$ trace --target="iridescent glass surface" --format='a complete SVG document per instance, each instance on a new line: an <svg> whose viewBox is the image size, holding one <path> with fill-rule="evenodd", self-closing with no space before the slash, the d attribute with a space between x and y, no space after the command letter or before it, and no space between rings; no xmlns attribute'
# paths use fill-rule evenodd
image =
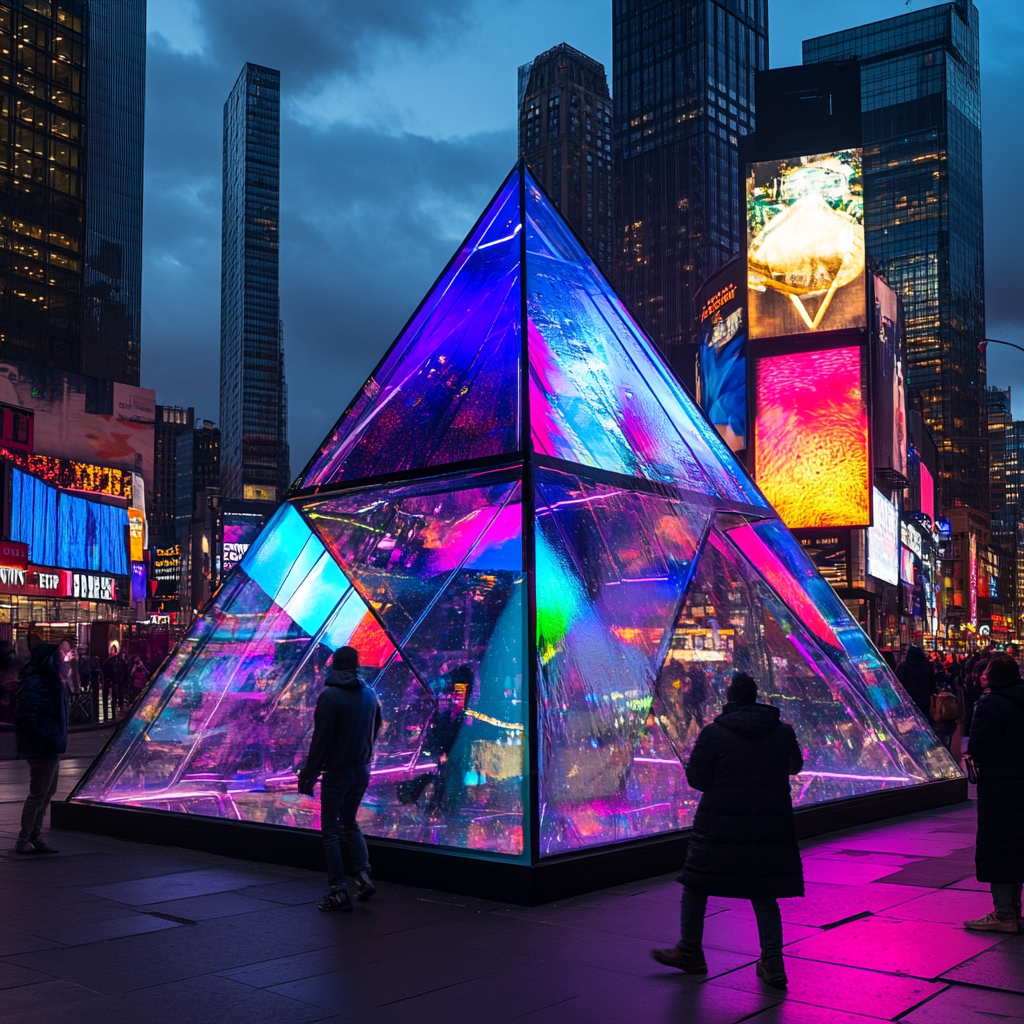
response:
<svg viewBox="0 0 1024 1024"><path fill-rule="evenodd" d="M682 766L700 729L719 713L732 672L746 670L796 731L807 765L792 785L798 806L959 775L958 769L860 628L688 397L539 190L516 170L457 256L266 528L153 682L73 798L316 829L319 803L296 793L296 774L308 751L315 705L334 649L347 643L360 651L364 678L377 689L384 720L359 821L369 835L526 860L663 833L691 825L699 795L688 788ZM520 413L529 413L530 430L519 432ZM524 309L528 366L522 364Z"/></svg>

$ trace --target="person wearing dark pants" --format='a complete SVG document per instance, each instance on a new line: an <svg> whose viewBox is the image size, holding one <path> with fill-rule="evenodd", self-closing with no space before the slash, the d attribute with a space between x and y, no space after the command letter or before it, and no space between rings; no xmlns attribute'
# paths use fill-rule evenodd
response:
<svg viewBox="0 0 1024 1024"><path fill-rule="evenodd" d="M380 706L374 691L362 682L358 673L358 653L353 647L342 647L333 654L331 671L318 698L314 716L314 731L307 760L299 773L298 788L300 793L312 796L317 779L322 773L321 794L321 831L328 868L329 893L319 902L319 909L326 911L350 911L355 908L347 885L342 846L344 842L352 862L352 875L359 899L369 899L376 891L371 878L366 842L357 823L358 809L369 782L373 749L382 722Z"/></svg>
<svg viewBox="0 0 1024 1024"><path fill-rule="evenodd" d="M15 729L18 757L26 759L30 770L29 793L22 811L20 832L14 849L21 854L51 854L59 852L39 839L47 811L58 784L60 756L66 752L68 741L68 703L60 672L60 665L70 651L67 644L40 643L33 648L29 662L21 670L15 710Z"/></svg>
<svg viewBox="0 0 1024 1024"><path fill-rule="evenodd" d="M788 984L782 955L783 929L777 898L804 896L802 865L794 827L789 777L802 771L803 757L792 728L781 721L778 708L757 703L757 683L745 673L737 673L727 691L727 702L720 715L700 732L685 770L690 787L702 792L680 881L683 885L681 904L681 938L675 947L651 951L655 961L695 975L708 973L702 945L705 912L709 896L750 899L756 917L761 949L755 972L772 987L783 988Z"/></svg>
<svg viewBox="0 0 1024 1024"><path fill-rule="evenodd" d="M1024 928L1021 913L1022 884L1024 880L1024 687L1017 662L1010 656L1000 653L993 656L981 678L988 691L976 703L971 724L968 753L978 772L977 801L976 878L990 884L994 910L983 917L963 922L968 930L1016 933Z"/></svg>

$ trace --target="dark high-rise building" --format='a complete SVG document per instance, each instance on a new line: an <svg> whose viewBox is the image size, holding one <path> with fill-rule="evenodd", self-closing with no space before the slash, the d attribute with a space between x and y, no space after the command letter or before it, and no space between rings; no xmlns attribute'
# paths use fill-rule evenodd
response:
<svg viewBox="0 0 1024 1024"><path fill-rule="evenodd" d="M0 357L135 385L139 383L142 196L142 157L145 62L145 0L69 0L61 3L15 0L0 11Z"/></svg>
<svg viewBox="0 0 1024 1024"><path fill-rule="evenodd" d="M768 0L613 0L613 84L617 171L615 283L620 294L691 389L694 385L696 342L693 299L700 284L740 249L746 231L741 219L739 138L754 129L754 72L768 66Z"/></svg>
<svg viewBox="0 0 1024 1024"><path fill-rule="evenodd" d="M279 501L290 482L285 424L284 360L279 305L279 190L280 72L247 62L239 76L224 107L223 162L221 352L221 484L224 497L268 501Z"/></svg>
<svg viewBox="0 0 1024 1024"><path fill-rule="evenodd" d="M866 253L904 300L909 386L921 392L924 415L938 446L942 499L945 510L959 503L988 511L988 476L985 363L977 347L984 336L980 88L978 11L969 0L959 0L803 42L804 64L855 58L860 59L866 243Z"/></svg>
<svg viewBox="0 0 1024 1024"><path fill-rule="evenodd" d="M148 496L147 509L152 547L158 540L165 543L174 537L176 512L177 436L194 429L194 409L171 406L155 405L154 457L154 481L152 494Z"/></svg>
<svg viewBox="0 0 1024 1024"><path fill-rule="evenodd" d="M86 81L86 138L83 374L138 385L140 377L143 175L146 53L146 0L90 0L88 10L88 61Z"/></svg>
<svg viewBox="0 0 1024 1024"><path fill-rule="evenodd" d="M182 610L186 612L200 609L217 586L216 544L221 458L221 433L211 421L199 420L194 429L179 434L176 440L176 537L180 555L180 574L178 596Z"/></svg>
<svg viewBox="0 0 1024 1024"><path fill-rule="evenodd" d="M563 42L519 68L519 150L525 157L530 170L606 274L611 277L614 224L613 195L612 106L603 65Z"/></svg>

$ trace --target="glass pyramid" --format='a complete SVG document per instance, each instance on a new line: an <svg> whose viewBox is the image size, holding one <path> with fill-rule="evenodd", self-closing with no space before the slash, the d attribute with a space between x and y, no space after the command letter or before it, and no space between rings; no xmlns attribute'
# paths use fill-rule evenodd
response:
<svg viewBox="0 0 1024 1024"><path fill-rule="evenodd" d="M797 731L807 766L792 784L798 806L959 776L959 770L860 629L683 389L523 166L514 168L452 261L307 467L300 482L183 641L73 795L76 799L316 829L319 802L296 793L296 772L309 750L313 709L334 648L354 645L383 705L384 723L360 820L369 835L526 860L672 831L691 825L698 795L688 789L682 767L700 728L717 714L733 670L747 670Z"/></svg>

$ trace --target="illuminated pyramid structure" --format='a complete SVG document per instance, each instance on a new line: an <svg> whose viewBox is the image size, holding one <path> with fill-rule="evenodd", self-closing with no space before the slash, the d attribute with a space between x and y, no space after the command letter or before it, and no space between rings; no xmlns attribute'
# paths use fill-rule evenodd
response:
<svg viewBox="0 0 1024 1024"><path fill-rule="evenodd" d="M699 729L718 713L732 672L748 671L795 729L807 761L792 790L799 805L958 777L960 772L861 630L679 384L522 164L513 170L452 261L306 469L299 483L178 648L72 799L316 829L319 803L295 791L330 653L343 644L355 646L382 702L384 722L361 819L367 834L535 863L545 856L673 831L691 824L698 796L687 787L682 767Z"/></svg>

